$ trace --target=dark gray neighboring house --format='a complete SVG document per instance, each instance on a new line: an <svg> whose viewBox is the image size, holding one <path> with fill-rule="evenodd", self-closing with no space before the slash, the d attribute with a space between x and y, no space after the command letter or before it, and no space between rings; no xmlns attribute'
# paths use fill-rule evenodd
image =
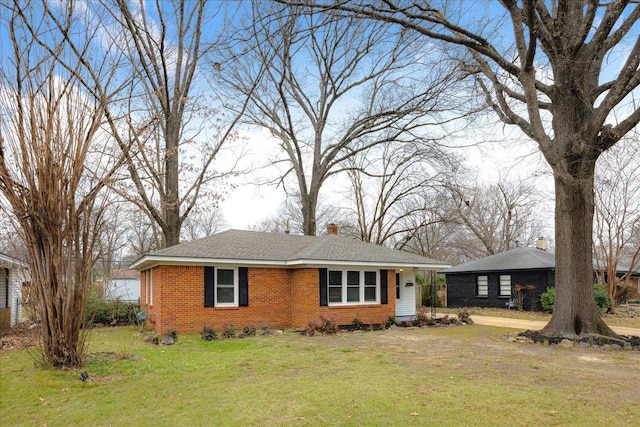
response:
<svg viewBox="0 0 640 427"><path fill-rule="evenodd" d="M523 309L528 310L541 310L540 295L546 291L548 287L553 287L555 278L555 255L551 252L535 248L518 247L507 251L480 259L458 265L443 271L446 276L447 286L447 307L495 307L504 308L510 300L515 302L520 295Z"/></svg>
<svg viewBox="0 0 640 427"><path fill-rule="evenodd" d="M540 295L550 287L554 287L555 279L555 253L536 248L517 247L488 257L457 265L441 272L446 275L447 287L447 306L452 307L493 307L504 308L511 301L512 306L520 306L526 310L542 310ZM640 275L640 271L634 270L631 276L631 284L637 288ZM629 270L629 265L619 264L617 275L622 276ZM594 284L596 280L597 263L594 259Z"/></svg>

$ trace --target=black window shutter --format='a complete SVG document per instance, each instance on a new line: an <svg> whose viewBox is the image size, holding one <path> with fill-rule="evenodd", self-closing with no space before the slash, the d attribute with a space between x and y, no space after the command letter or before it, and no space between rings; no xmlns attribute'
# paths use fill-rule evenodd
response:
<svg viewBox="0 0 640 427"><path fill-rule="evenodd" d="M204 307L214 307L214 273L215 275L214 267L210 267L204 266Z"/></svg>
<svg viewBox="0 0 640 427"><path fill-rule="evenodd" d="M249 305L249 300L248 277L248 267L238 267L239 283L239 306L245 307Z"/></svg>
<svg viewBox="0 0 640 427"><path fill-rule="evenodd" d="M381 300L381 304L388 304L388 283L387 270L380 270L380 284Z"/></svg>
<svg viewBox="0 0 640 427"><path fill-rule="evenodd" d="M319 288L320 302L320 306L328 306L328 268L319 268Z"/></svg>

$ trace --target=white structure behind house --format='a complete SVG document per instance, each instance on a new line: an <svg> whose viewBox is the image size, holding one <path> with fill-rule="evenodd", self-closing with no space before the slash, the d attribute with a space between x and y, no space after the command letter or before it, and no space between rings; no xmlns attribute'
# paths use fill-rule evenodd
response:
<svg viewBox="0 0 640 427"><path fill-rule="evenodd" d="M124 302L133 302L138 303L140 299L140 272L136 270L114 269L112 272L112 277L106 289L106 299L119 299Z"/></svg>
<svg viewBox="0 0 640 427"><path fill-rule="evenodd" d="M23 286L30 279L28 265L24 262L0 253L0 330L11 327L22 321L22 292Z"/></svg>

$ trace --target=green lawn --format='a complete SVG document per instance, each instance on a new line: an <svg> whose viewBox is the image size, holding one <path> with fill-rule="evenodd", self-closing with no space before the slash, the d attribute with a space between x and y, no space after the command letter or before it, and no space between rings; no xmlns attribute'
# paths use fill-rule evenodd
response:
<svg viewBox="0 0 640 427"><path fill-rule="evenodd" d="M87 383L79 381L79 370L47 370L36 367L26 351L7 351L0 353L0 426L27 425L67 426L74 425L116 426L285 425L421 426L498 425L526 426L553 425L630 425L640 419L638 388L640 384L640 352L607 352L595 349L560 349L531 344L513 344L501 338L510 330L473 325L444 328L402 329L319 337L303 337L290 332L276 336L204 342L197 336L181 336L175 346L157 346L143 342L137 329L125 327L94 330L90 339Z"/></svg>

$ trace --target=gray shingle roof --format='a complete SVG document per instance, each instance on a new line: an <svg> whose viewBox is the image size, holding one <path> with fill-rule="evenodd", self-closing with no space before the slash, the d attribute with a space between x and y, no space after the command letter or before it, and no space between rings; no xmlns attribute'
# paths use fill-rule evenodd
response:
<svg viewBox="0 0 640 427"><path fill-rule="evenodd" d="M453 273L465 273L497 271L520 270L547 269L555 269L555 253L534 248L518 247L496 254L483 258L465 263L459 264L451 268L441 271L446 274ZM618 263L617 273L623 274L629 270L629 264ZM594 259L593 264L594 270L598 270L598 264ZM631 276L638 276L640 272L636 269Z"/></svg>
<svg viewBox="0 0 640 427"><path fill-rule="evenodd" d="M555 253L533 248L518 247L480 259L460 264L443 271L443 273L454 273L488 271L517 270L546 269L555 269Z"/></svg>
<svg viewBox="0 0 640 427"><path fill-rule="evenodd" d="M148 254L133 263L132 267L140 269L147 265L154 263L187 261L191 263L228 261L290 265L310 263L310 264L327 263L366 263L384 265L412 265L416 267L447 268L448 264L437 260L402 251L387 248L341 235L308 236L235 230L229 230L198 240L174 246Z"/></svg>

